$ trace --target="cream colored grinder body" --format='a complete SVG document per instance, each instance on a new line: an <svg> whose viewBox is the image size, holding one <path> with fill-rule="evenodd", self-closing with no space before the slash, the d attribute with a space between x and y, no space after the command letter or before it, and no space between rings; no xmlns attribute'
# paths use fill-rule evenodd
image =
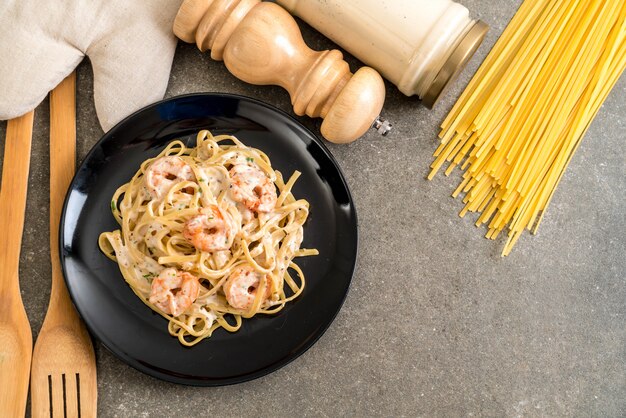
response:
<svg viewBox="0 0 626 418"><path fill-rule="evenodd" d="M449 0L275 0L283 7L309 24L365 63L378 71L386 78L393 83L407 96L418 95L428 106L432 106L444 89L461 70L480 44L487 30L487 25L470 18L468 8Z"/></svg>

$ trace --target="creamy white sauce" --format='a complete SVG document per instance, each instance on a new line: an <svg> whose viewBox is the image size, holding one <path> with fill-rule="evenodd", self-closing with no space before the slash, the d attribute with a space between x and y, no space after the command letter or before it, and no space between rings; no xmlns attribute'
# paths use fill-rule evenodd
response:
<svg viewBox="0 0 626 418"><path fill-rule="evenodd" d="M152 222L146 229L143 239L146 244L149 248L157 248L161 245L162 233L160 233L166 229L163 225L158 222Z"/></svg>
<svg viewBox="0 0 626 418"><path fill-rule="evenodd" d="M217 198L222 191L227 189L229 185L229 181L224 172L217 167L211 166L209 167L200 167L200 176L198 180L200 183L204 183L213 196Z"/></svg>
<svg viewBox="0 0 626 418"><path fill-rule="evenodd" d="M210 328L214 322L217 318L217 315L211 311L207 311L204 307L202 308L201 308L199 313L200 313L205 317L205 321L207 325L207 328Z"/></svg>
<svg viewBox="0 0 626 418"><path fill-rule="evenodd" d="M217 268L220 269L225 266L227 262L228 262L232 255L231 251L229 250L225 250L221 251L218 251L213 254L213 257Z"/></svg>

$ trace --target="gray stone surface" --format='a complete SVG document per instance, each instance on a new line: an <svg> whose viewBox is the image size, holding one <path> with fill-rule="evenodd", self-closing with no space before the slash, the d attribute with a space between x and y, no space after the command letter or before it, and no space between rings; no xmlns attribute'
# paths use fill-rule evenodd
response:
<svg viewBox="0 0 626 418"><path fill-rule="evenodd" d="M462 204L448 196L457 184L458 175L425 180L436 143L437 127L516 10L521 1L465 0L464 4L492 27L482 48L455 85L432 112L388 85L384 115L394 123L395 131L385 140L371 133L351 145L328 145L343 169L356 202L360 223L360 253L351 291L336 321L313 348L289 365L269 376L244 384L220 388L185 387L162 382L134 371L96 343L100 417L159 416L588 416L618 417L626 415L626 140L626 77L620 80L594 122L561 183L537 236L524 236L508 258L499 258L503 240L490 241L483 238L484 230L474 228L471 220L457 217ZM37 109L21 270L22 293L35 338L44 318L49 295L50 277L48 241L48 101ZM167 96L203 91L231 92L252 96L290 112L289 96L279 88L249 86L232 77L223 66L188 45L178 46ZM86 61L78 69L78 153L80 161L102 134L94 112L91 68ZM305 25L304 38L316 49L334 46ZM308 127L317 132L320 122L299 118ZM6 122L0 122L0 139L5 137ZM359 62L349 57L353 70Z"/></svg>

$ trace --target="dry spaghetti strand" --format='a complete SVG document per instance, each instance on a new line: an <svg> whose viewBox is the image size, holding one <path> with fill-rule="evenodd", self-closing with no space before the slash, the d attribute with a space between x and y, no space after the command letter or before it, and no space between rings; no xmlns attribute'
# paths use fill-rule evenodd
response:
<svg viewBox="0 0 626 418"><path fill-rule="evenodd" d="M602 104L626 67L626 4L621 0L525 0L482 65L442 124L441 144L435 153L429 180L448 162L447 176L458 166L465 171L462 182L452 196L465 193L462 217L468 212L481 212L477 225L488 224L487 238L494 239L504 230L508 230L508 239L501 254L507 256L525 229L535 233L557 186L591 122Z"/></svg>

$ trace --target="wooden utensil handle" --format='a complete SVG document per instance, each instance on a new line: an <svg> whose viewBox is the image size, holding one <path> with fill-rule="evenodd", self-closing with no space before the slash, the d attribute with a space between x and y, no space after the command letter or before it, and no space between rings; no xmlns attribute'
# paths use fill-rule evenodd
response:
<svg viewBox="0 0 626 418"><path fill-rule="evenodd" d="M22 116L8 121L7 127L0 194L0 230L2 234L0 241L0 292L3 293L12 286L19 288L18 274L19 270L19 258L24 225L30 157L33 128L34 110Z"/></svg>
<svg viewBox="0 0 626 418"><path fill-rule="evenodd" d="M174 33L184 41L195 42L201 51L211 49L211 57L217 60L223 60L230 72L241 80L258 85L276 84L288 90L296 114L324 118L321 128L322 135L330 141L338 143L351 142L363 135L377 119L383 106L385 95L384 83L377 71L365 66L352 75L339 50L323 51L314 51L305 44L295 21L288 12L276 4L257 0L185 0L181 6L174 24Z"/></svg>
<svg viewBox="0 0 626 418"><path fill-rule="evenodd" d="M0 240L0 416L24 416L28 391L29 376L32 348L32 334L19 291L19 261L25 214L34 113L32 110L23 116L9 121L7 127L0 194L0 232L2 236Z"/></svg>
<svg viewBox="0 0 626 418"><path fill-rule="evenodd" d="M76 155L75 151L76 145L76 128L75 89L76 75L74 71L50 92L50 190L55 192L50 192L50 252L53 271L53 280L60 280L60 285L64 287L61 272L59 258L59 224L65 196L75 171ZM51 287L55 289L56 283Z"/></svg>
<svg viewBox="0 0 626 418"><path fill-rule="evenodd" d="M59 255L59 224L65 196L75 171L76 125L75 92L76 75L74 71L50 92L50 249L52 272L52 287L50 301L50 305L61 304L60 309L64 310L66 315L74 318L74 323L79 324L79 319L71 303L63 277ZM50 315L45 319L54 323L59 318L54 315Z"/></svg>

